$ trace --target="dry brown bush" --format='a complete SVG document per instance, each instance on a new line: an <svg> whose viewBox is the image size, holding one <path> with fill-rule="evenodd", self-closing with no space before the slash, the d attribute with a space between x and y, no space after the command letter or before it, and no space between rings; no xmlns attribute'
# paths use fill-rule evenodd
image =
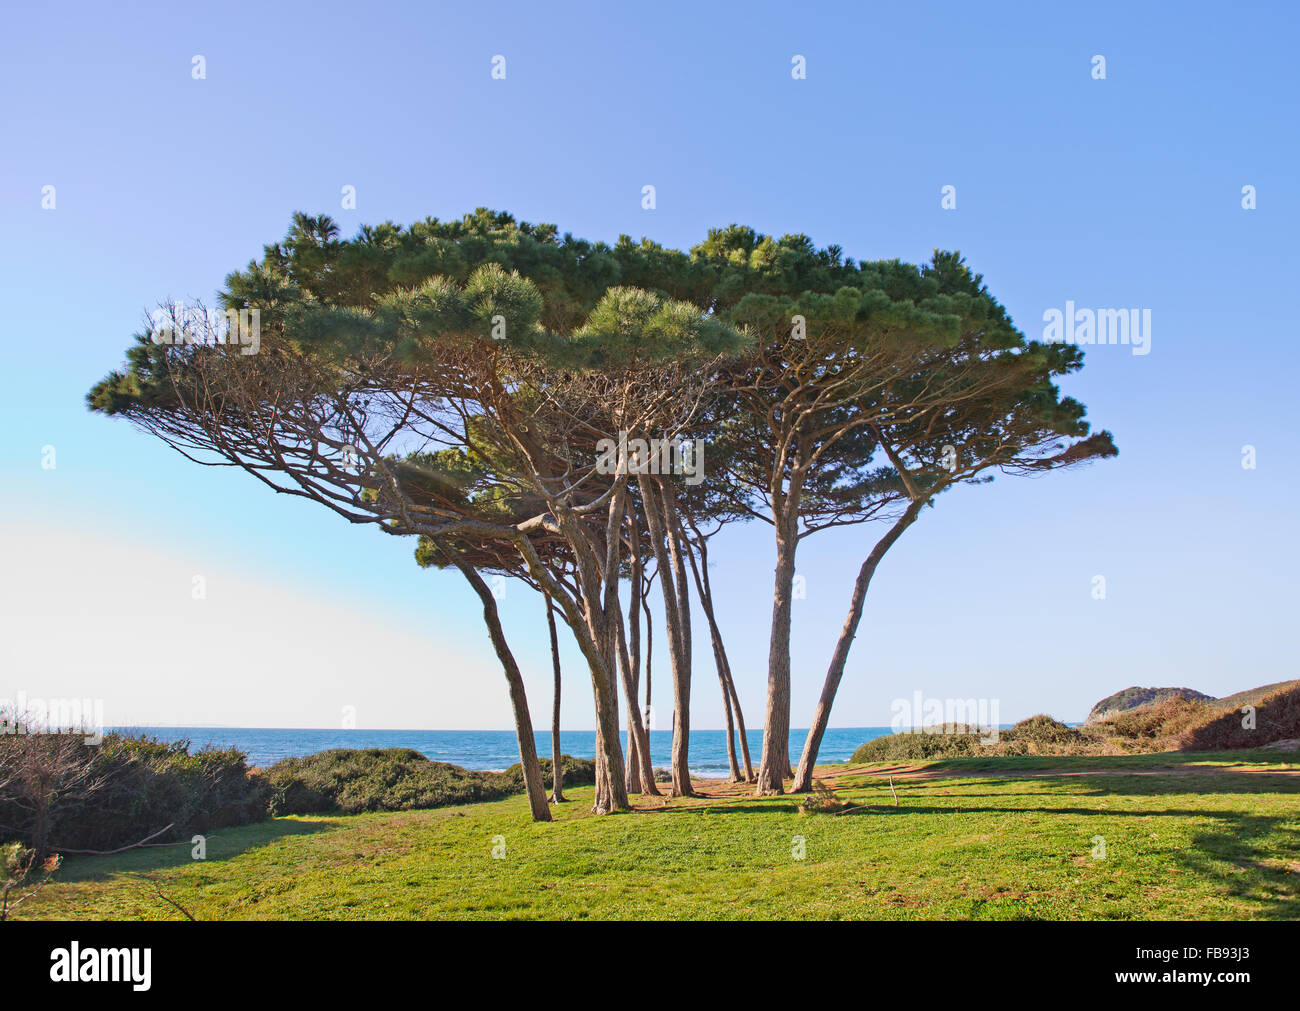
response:
<svg viewBox="0 0 1300 1011"><path fill-rule="evenodd" d="M1242 725L1247 722L1247 715L1238 709L1232 709L1181 730L1177 746L1184 750L1208 750L1261 747L1275 741L1300 737L1300 686L1292 686L1265 696L1254 708L1253 727Z"/></svg>

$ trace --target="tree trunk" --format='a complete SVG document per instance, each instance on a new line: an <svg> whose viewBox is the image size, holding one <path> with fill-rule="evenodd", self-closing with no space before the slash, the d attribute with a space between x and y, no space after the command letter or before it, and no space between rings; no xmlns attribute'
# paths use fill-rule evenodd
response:
<svg viewBox="0 0 1300 1011"><path fill-rule="evenodd" d="M636 792L661 795L655 783L649 743L648 712L643 718L639 711L640 659L640 639L643 571L640 550L640 537L635 505L629 509L630 546L630 602L628 610L627 643L623 657L628 673L625 686L628 702L627 789L629 793Z"/></svg>
<svg viewBox="0 0 1300 1011"><path fill-rule="evenodd" d="M552 754L553 772L553 783L550 801L554 803L564 803L565 799L562 792L563 773L560 734L561 690L561 666L553 603L549 595L545 595L548 626L553 664Z"/></svg>
<svg viewBox="0 0 1300 1011"><path fill-rule="evenodd" d="M693 552L688 549L687 553L698 594L709 625L716 666L723 698L727 739L727 750L732 782L741 782L741 773L737 762L735 742L735 725L733 719L733 701L729 686L729 667L719 628L714 614L707 574L707 550L703 537L696 537L701 561L697 567ZM752 773L746 753L746 782L752 781Z"/></svg>
<svg viewBox="0 0 1300 1011"><path fill-rule="evenodd" d="M727 688L726 681L719 667L719 677L724 705L724 711L726 730L727 755L730 769L730 781L737 783L743 781L737 760L735 741L735 726L731 701Z"/></svg>
<svg viewBox="0 0 1300 1011"><path fill-rule="evenodd" d="M681 528L670 483L663 477L657 477L657 482L660 502L664 515L664 525L674 578L679 616L678 622L682 677L675 679L673 762L674 783L682 782L685 791L682 795L693 795L688 761L690 733L690 697L693 661L693 650L688 577L683 556L686 552L680 533Z"/></svg>
<svg viewBox="0 0 1300 1011"><path fill-rule="evenodd" d="M482 601L485 621L495 650L507 679L514 717L522 770L533 821L552 821L537 754L533 726L529 712L522 676L504 635L495 598L478 572L454 549L444 547L443 552L460 570Z"/></svg>
<svg viewBox="0 0 1300 1011"><path fill-rule="evenodd" d="M641 749L638 744L636 732L631 717L632 711L638 711L638 702L634 697L629 695L627 703L628 717L628 724L626 732L625 759L625 784L628 794L650 792L644 787L645 780L644 761Z"/></svg>
<svg viewBox="0 0 1300 1011"><path fill-rule="evenodd" d="M870 582L881 559L906 528L915 520L924 502L918 501L912 503L890 530L876 545L861 566L854 588L848 612L834 651L791 790L793 792L806 792L812 789L813 771L836 693L844 671L851 646L860 622Z"/></svg>
<svg viewBox="0 0 1300 1011"><path fill-rule="evenodd" d="M617 735L618 670L625 682L630 674L627 666L622 614L618 592L621 550L620 536L626 513L626 474L620 474L615 483L606 521L603 564L601 568L601 595L597 606L593 599L588 599L588 613L594 640L600 644L610 680L610 696L613 712L613 734ZM597 764L597 795L616 786L625 803L628 791L626 768L621 762L622 755L615 735L612 748L602 748L600 753L619 751L620 762L616 764L603 759ZM617 775L620 782L606 786L601 781L602 774L606 781ZM636 715L635 697L629 699L629 713ZM598 742L608 732L598 725ZM634 733L639 719L629 726Z"/></svg>
<svg viewBox="0 0 1300 1011"><path fill-rule="evenodd" d="M700 536L698 531L692 526L697 535L697 540L700 546L700 578L702 582L701 600L712 631L716 635L717 655L721 663L721 668L736 720L745 770L745 782L754 782L755 776L751 760L746 728L742 710L735 687L734 680L720 630L717 624L713 604L707 561L707 549L704 538Z"/></svg>
<svg viewBox="0 0 1300 1011"><path fill-rule="evenodd" d="M638 477L646 509L647 523L657 564L665 608L665 624L669 642L669 653L673 676L674 696L673 738L671 767L672 781L671 796L677 797L694 795L690 782L688 758L689 740L689 701L690 679L689 658L684 646L681 624L681 610L668 558L668 533L665 528L664 513L655 479Z"/></svg>
<svg viewBox="0 0 1300 1011"><path fill-rule="evenodd" d="M598 602L593 604L584 588L599 581L589 578L580 580L583 586L582 611L542 562L535 548L526 536L518 536L514 541L532 576L560 606L589 669L594 694L597 749L596 761L597 781L592 813L603 814L628 807L622 751L619 741L617 702L613 679L599 643L604 643L607 637L601 623Z"/></svg>
<svg viewBox="0 0 1300 1011"><path fill-rule="evenodd" d="M643 724L646 729L647 749L645 758L646 770L654 782L653 758L650 746L650 734L653 729L652 679L653 622L647 595L643 593L641 601L644 616L646 621L645 628L646 649L645 654L645 690L643 716Z"/></svg>
<svg viewBox="0 0 1300 1011"><path fill-rule="evenodd" d="M783 779L789 772L790 648L793 583L797 542L796 523L780 522L777 527L777 563L775 572L773 611L769 649L768 687L762 756L758 773L756 788L757 796L783 793Z"/></svg>
<svg viewBox="0 0 1300 1011"><path fill-rule="evenodd" d="M724 653L724 661L726 665L727 686L731 699L737 722L742 755L745 771L745 782L750 783L755 781L755 775L752 764L745 723L729 665Z"/></svg>
<svg viewBox="0 0 1300 1011"><path fill-rule="evenodd" d="M643 611L646 621L645 686L645 707L644 714L647 731L651 729L653 707L651 690L652 684L652 663L653 629L652 617L647 598L643 594L642 601Z"/></svg>
<svg viewBox="0 0 1300 1011"><path fill-rule="evenodd" d="M635 766L636 776L628 775L627 779L629 792L637 792L658 796L662 795L654 782L653 771L649 759L649 739L639 711L635 685L631 680L627 645L623 637L623 628L620 620L617 627L620 651L620 668L623 672L625 689L627 696L629 755L628 764L629 770Z"/></svg>
<svg viewBox="0 0 1300 1011"><path fill-rule="evenodd" d="M627 697L628 729L628 768L635 768L635 776L629 773L625 778L626 790L660 795L644 755L648 755L648 739L638 707L637 687L632 678L632 665L627 642L618 590L619 574L619 531L622 525L625 497L622 488L615 495L615 505L611 505L611 522L607 531L613 542L607 554L607 576L605 596L605 613L612 629L617 666L622 676ZM617 509L618 523L614 523L615 509Z"/></svg>
<svg viewBox="0 0 1300 1011"><path fill-rule="evenodd" d="M591 662L593 683L598 679L606 681L603 690L596 688L597 756L598 779L592 812L600 815L629 807L625 778L624 762L619 737L617 699L613 695L613 680L603 660L598 657Z"/></svg>
<svg viewBox="0 0 1300 1011"><path fill-rule="evenodd" d="M597 747L596 770L596 808L612 802L615 792L620 793L626 798L626 773L620 738L618 715L618 678L615 673L617 648L613 646L612 629L601 615L593 615L592 636L596 643L600 644L599 651L602 660L601 673L606 678L608 718L598 719L596 729ZM616 776L618 780L616 784L609 781ZM612 757L614 752L618 757L616 761Z"/></svg>
<svg viewBox="0 0 1300 1011"><path fill-rule="evenodd" d="M613 749L617 749L624 763L627 759L622 754L618 716L618 677L615 672L617 650L612 645L612 629L604 623L603 634L597 636L596 641L601 644L601 653L608 676L610 707L613 714L612 725ZM596 728L597 743L596 790L598 797L611 790L604 780L616 772L620 780L619 787L626 793L626 764L615 764L609 761L609 749L606 745L605 735L612 732L599 722Z"/></svg>
<svg viewBox="0 0 1300 1011"><path fill-rule="evenodd" d="M635 504L628 509L629 523L629 535L630 597L627 622L628 652L630 665L628 679L628 710L639 708L640 660L640 611L641 565L639 545L639 531ZM641 767L645 759L634 747L635 741L629 711L626 784L629 793L636 792L641 782L642 771Z"/></svg>

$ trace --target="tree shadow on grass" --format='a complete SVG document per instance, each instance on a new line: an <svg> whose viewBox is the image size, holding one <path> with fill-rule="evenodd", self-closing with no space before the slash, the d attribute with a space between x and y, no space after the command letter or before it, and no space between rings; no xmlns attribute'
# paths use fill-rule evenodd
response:
<svg viewBox="0 0 1300 1011"><path fill-rule="evenodd" d="M1063 774L1028 773L1023 775L970 775L899 779L894 782L899 794L944 791L951 796L1019 796L1045 794L1050 790L1063 789L1085 796L1109 795L1144 796L1191 794L1300 794L1300 776L1282 771L1258 771L1218 770L1192 773L1173 770L1156 770L1139 773L1116 771ZM965 791L965 784L985 786L991 783L1032 784L1046 788L1038 791L1016 792L1001 789L979 794ZM880 780L860 779L850 783L837 783L834 788L840 791L883 787Z"/></svg>
<svg viewBox="0 0 1300 1011"><path fill-rule="evenodd" d="M1300 777L1283 773L1224 771L1211 773L1183 774L1161 774L1117 776L1105 775L1096 776L1044 777L1054 785L1068 787L1086 795L1152 796L1190 794L1209 796L1218 794L1291 795L1300 794Z"/></svg>
<svg viewBox="0 0 1300 1011"><path fill-rule="evenodd" d="M1193 833L1187 846L1164 854L1181 873L1211 882L1220 896L1248 904L1252 918L1300 919L1300 813L1269 815L1172 805L1128 810L1076 804L992 805L987 801L1011 797L1037 797L1045 801L1061 794L1044 790L1024 792L954 793L946 796L947 805L934 804L932 795L919 803L904 796L897 808L887 799L847 811L842 817L897 817L978 813L1005 817L1016 814L1067 815L1108 821L1170 817L1199 819L1210 824ZM1110 796L1293 794L1300 793L1295 777L1269 777L1264 773L1226 772L1193 777L1069 776L1034 778L1038 784L1061 787L1081 799ZM968 797L978 803L964 803Z"/></svg>
<svg viewBox="0 0 1300 1011"><path fill-rule="evenodd" d="M1066 788L1058 791L1040 790L1003 790L977 791L955 788L935 789L935 784L927 784L927 789L918 789L915 784L898 784L898 792L905 804L908 797L926 800L942 797L956 803L965 798L980 799L1077 796L1083 798L1158 796L1175 797L1191 795L1206 797L1248 794L1256 796L1300 794L1300 785L1275 788L1260 782L1255 775L1239 781L1212 786L1208 784L1168 783L1154 783L1136 784L1129 782L1111 784L1099 783L1082 784L1076 779L1054 784Z"/></svg>
<svg viewBox="0 0 1300 1011"><path fill-rule="evenodd" d="M109 855L72 855L66 858L54 877L58 883L72 883L101 881L125 873L148 872L222 861L270 844L282 838L316 833L333 827L327 821L275 818L262 822L220 829L206 834L206 854L201 862L193 856L193 844L190 840L162 846L150 846Z"/></svg>
<svg viewBox="0 0 1300 1011"><path fill-rule="evenodd" d="M963 789L963 782L986 787L989 781L978 777L898 782L899 806L887 799L867 802L866 811L948 813L959 811L1009 814L1018 812L1065 813L1119 817L1178 816L1228 818L1248 816L1211 809L1180 808L1123 810L1109 808L1055 805L973 806L965 803L966 799L985 801L1003 798L1050 798L1161 797L1235 795L1300 795L1300 777L1259 772L1224 771L1193 775L1129 775L1121 774L1036 776L1018 781L1017 786L1031 782L1040 789L991 789L976 791ZM1015 776L995 780L1013 784ZM940 796L948 803L941 805L932 803ZM862 789L857 784L844 790ZM879 790L881 785L873 782L870 786Z"/></svg>
<svg viewBox="0 0 1300 1011"><path fill-rule="evenodd" d="M1259 918L1300 919L1300 828L1293 827L1294 819L1250 815L1216 819L1224 827L1196 834L1193 838L1193 846L1177 855L1178 862L1187 871L1201 877L1217 880L1226 896L1254 905ZM1282 836L1282 846L1277 844L1278 835Z"/></svg>
<svg viewBox="0 0 1300 1011"><path fill-rule="evenodd" d="M677 804L648 806L643 808L637 808L632 814L694 814L739 813L796 813L804 795L789 795L784 803L777 797L766 803L734 803L722 798L707 804Z"/></svg>
<svg viewBox="0 0 1300 1011"><path fill-rule="evenodd" d="M1139 753L1110 756L1093 756L1083 755L957 756L927 760L897 760L880 764L882 772L888 772L887 765L908 766L927 761L920 771L928 773L947 772L964 775L1007 775L1063 772L1085 772L1126 774L1168 770L1211 773L1225 767L1222 763L1251 766L1270 765L1295 773L1300 767L1300 758L1293 753L1262 748L1238 750Z"/></svg>

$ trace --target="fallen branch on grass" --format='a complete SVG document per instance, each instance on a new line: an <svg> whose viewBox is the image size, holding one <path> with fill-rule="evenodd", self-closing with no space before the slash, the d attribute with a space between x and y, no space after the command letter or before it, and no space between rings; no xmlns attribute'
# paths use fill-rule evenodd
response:
<svg viewBox="0 0 1300 1011"><path fill-rule="evenodd" d="M869 804L847 808L836 813L836 816L844 815L853 811L865 809L874 806ZM889 782L894 801L894 806L898 806L898 798L892 780L891 775Z"/></svg>
<svg viewBox="0 0 1300 1011"><path fill-rule="evenodd" d="M156 880L148 875L141 874L140 877L151 885L156 895L179 911L190 921L195 921L196 919L184 906L164 893Z"/></svg>
<svg viewBox="0 0 1300 1011"><path fill-rule="evenodd" d="M173 822L165 827L150 835L138 842L110 850L73 849L69 848L53 847L61 853L79 855L111 855L148 845L152 840L165 833L175 826ZM178 843L152 844L157 846L170 845L189 845L185 842Z"/></svg>

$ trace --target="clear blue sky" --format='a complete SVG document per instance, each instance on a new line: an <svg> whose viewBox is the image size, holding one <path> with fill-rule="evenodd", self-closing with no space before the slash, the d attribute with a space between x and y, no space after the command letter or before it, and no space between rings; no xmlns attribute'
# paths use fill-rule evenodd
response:
<svg viewBox="0 0 1300 1011"><path fill-rule="evenodd" d="M833 722L841 726L887 724L895 697L996 697L1008 721L1041 711L1079 720L1096 699L1128 685L1187 685L1216 695L1294 676L1295 470L1298 72L1294 5L994 4L344 4L7 5L0 205L4 232L0 458L4 542L2 696L90 695L105 698L110 720L335 726L341 705L356 705L362 727L509 727L508 703L472 598L457 575L418 571L405 543L264 490L245 475L198 468L126 425L86 413L82 395L116 364L144 312L165 297L211 300L227 274L284 234L293 210L332 214L348 234L362 223L456 216L484 204L594 240L630 233L684 248L733 220L773 233L804 232L857 258L927 259L933 247L959 248L1032 338L1053 306L1150 308L1152 353L1097 347L1067 387L1116 438L1122 455L1081 472L1011 480L947 495L897 545L878 573ZM761 726L772 551L767 527L728 533L713 550L721 612L750 725ZM799 564L809 592L796 609L794 725L806 726L869 528L810 539ZM540 724L549 710L549 673L539 599L513 587L503 606ZM698 638L694 724L721 726L716 682L703 635ZM591 727L589 683L571 651L565 725ZM661 651L654 695L664 715L672 697ZM192 574L208 578L207 599L192 600ZM641 209L644 184L657 187L657 209ZM356 186L357 210L339 207L345 185ZM1256 446L1257 469L1241 467L1243 445ZM806 57L807 79L791 79L794 55ZM957 209L940 208L945 185L956 187ZM1241 208L1244 185L1256 187L1257 209ZM496 54L506 56L506 80L490 77ZM206 58L206 80L191 77L193 55ZM55 209L41 209L43 186L55 185ZM1106 600L1091 597L1096 574L1107 578ZM1106 80L1092 78L1095 54L1106 57ZM42 468L43 446L56 447L56 468Z"/></svg>

